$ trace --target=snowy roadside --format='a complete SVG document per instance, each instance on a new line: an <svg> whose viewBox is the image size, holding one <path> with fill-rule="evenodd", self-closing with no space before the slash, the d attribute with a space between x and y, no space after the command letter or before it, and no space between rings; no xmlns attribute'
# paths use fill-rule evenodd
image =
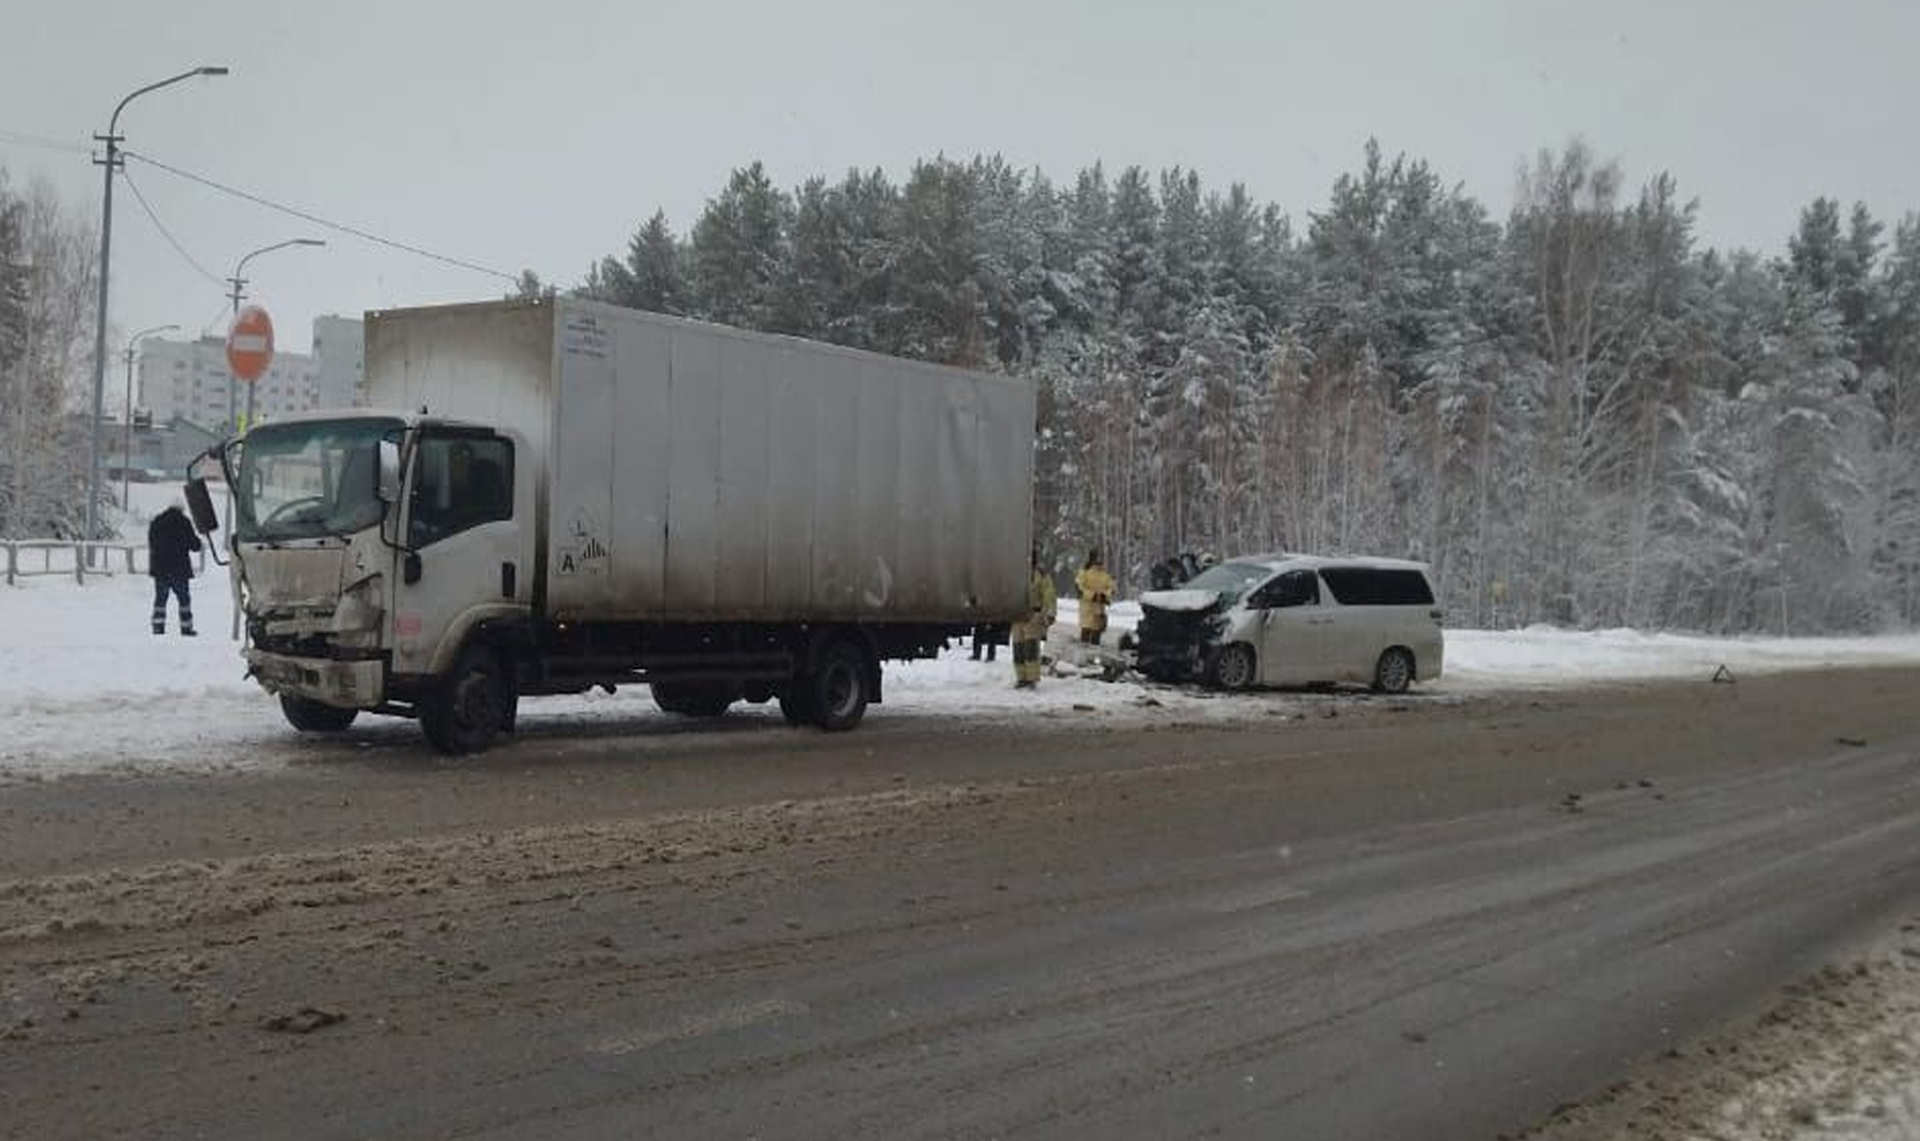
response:
<svg viewBox="0 0 1920 1141"><path fill-rule="evenodd" d="M1637 1141L1909 1141L1920 1136L1920 920L1914 920L1867 949L1784 987L1780 1000L1764 1012L1702 1042L1668 1052L1643 1075L1614 1085L1604 1096L1558 1110L1550 1122L1524 1136L1535 1141L1597 1141L1631 1137Z"/></svg>
<svg viewBox="0 0 1920 1141"><path fill-rule="evenodd" d="M194 580L194 606L200 637L181 638L170 618L168 635L154 638L146 629L152 587L146 577L121 575L80 586L62 577L30 579L0 591L0 726L0 783L53 778L82 772L231 771L278 766L308 755L321 755L338 744L302 741L284 724L275 702L244 676L236 644L228 639L232 611L223 576L216 571ZM1230 697L1197 690L1100 681L1063 662L1037 691L1014 691L1010 653L1002 646L996 662L973 662L962 647L931 661L888 665L885 702L871 718L940 717L989 721L1013 716L1062 726L1271 721L1304 710L1308 699L1285 694ZM568 723L684 731L685 721L658 712L644 687L625 687L617 693L529 699L521 713L523 729L561 731ZM417 732L406 723L380 719L353 734L362 743L416 742ZM773 707L740 706L734 717L780 721ZM1063 626L1055 631L1055 646L1070 653L1072 632Z"/></svg>
<svg viewBox="0 0 1920 1141"><path fill-rule="evenodd" d="M81 586L61 577L28 579L0 591L0 726L0 782L44 779L82 772L223 771L279 766L338 748L337 744L300 740L284 725L275 703L244 677L235 644L227 638L231 613L223 575L215 570L194 582L199 639L147 634L150 580L125 574ZM1532 629L1520 631L1450 631L1445 677L1426 689L1441 699L1510 690L1669 678L1705 679L1722 663L1737 674L1843 665L1920 664L1920 635L1853 639L1709 639L1619 631L1585 633ZM1008 652L993 663L973 662L962 647L932 661L888 666L886 703L871 714L876 720L918 717L988 722L1013 717L1054 726L1130 727L1202 723L1276 724L1330 699L1283 693L1226 696L1194 688L1101 681L1072 664L1086 653L1076 643L1077 607L1065 599L1050 645L1061 664L1036 692L1014 691ZM685 733L686 723L657 712L643 687L616 693L530 700L522 713L522 726L561 735L572 723ZM411 725L372 720L353 737L359 744L415 743ZM1139 621L1136 603L1115 605L1107 645ZM779 719L770 708L742 707L736 717Z"/></svg>
<svg viewBox="0 0 1920 1141"><path fill-rule="evenodd" d="M1515 630L1447 629L1443 676L1433 690L1460 693L1592 685L1596 683L1672 679L1708 679L1724 664L1734 675L1857 666L1920 665L1920 633L1839 638L1715 637L1645 632L1628 629L1578 631L1538 626ZM1138 603L1120 602L1111 609L1109 642L1138 625L1140 614ZM1077 625L1077 604L1062 599L1060 621L1063 626Z"/></svg>

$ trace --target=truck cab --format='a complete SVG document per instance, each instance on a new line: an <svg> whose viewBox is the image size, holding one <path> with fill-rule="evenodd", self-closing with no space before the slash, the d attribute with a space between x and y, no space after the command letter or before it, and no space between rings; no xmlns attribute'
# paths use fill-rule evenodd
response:
<svg viewBox="0 0 1920 1141"><path fill-rule="evenodd" d="M302 730L344 729L362 709L420 716L431 737L449 729L439 686L478 629L494 640L527 634L531 610L533 483L521 458L525 445L510 431L415 414L356 411L301 414L258 427L229 444L220 458L235 496L232 569L246 621L248 672L280 699L289 721ZM509 690L498 687L492 699L510 703Z"/></svg>

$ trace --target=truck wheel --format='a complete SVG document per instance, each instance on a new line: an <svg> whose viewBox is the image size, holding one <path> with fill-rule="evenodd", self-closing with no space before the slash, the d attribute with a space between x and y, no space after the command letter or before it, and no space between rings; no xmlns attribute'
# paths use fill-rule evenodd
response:
<svg viewBox="0 0 1920 1141"><path fill-rule="evenodd" d="M357 710L340 708L309 699L291 695L281 695L280 702L284 717L293 728L303 733L336 733L348 729L357 717Z"/></svg>
<svg viewBox="0 0 1920 1141"><path fill-rule="evenodd" d="M516 703L510 681L504 674L498 659L484 648L472 647L465 650L432 696L421 705L420 722L427 740L439 751L453 756L485 751L497 732L510 728Z"/></svg>
<svg viewBox="0 0 1920 1141"><path fill-rule="evenodd" d="M783 718L788 725L797 727L816 723L816 719L811 702L813 679L809 677L802 677L794 680L790 687L777 696Z"/></svg>
<svg viewBox="0 0 1920 1141"><path fill-rule="evenodd" d="M810 679L809 694L815 723L829 732L848 731L860 722L870 700L865 682L868 666L864 652L855 644L842 641L831 646L822 657L818 670Z"/></svg>

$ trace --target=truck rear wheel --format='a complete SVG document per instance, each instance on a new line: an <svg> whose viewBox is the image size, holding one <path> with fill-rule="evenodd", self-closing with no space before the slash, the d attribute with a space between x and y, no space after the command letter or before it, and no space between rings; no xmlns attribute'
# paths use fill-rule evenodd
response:
<svg viewBox="0 0 1920 1141"><path fill-rule="evenodd" d="M302 697L283 694L280 698L280 704L285 718L292 727L301 732L310 733L332 733L344 731L351 726L357 716L357 710L340 708Z"/></svg>
<svg viewBox="0 0 1920 1141"><path fill-rule="evenodd" d="M497 656L482 647L470 647L462 653L455 666L420 708L420 724L429 742L443 754L460 755L485 751L497 733L512 728L517 695Z"/></svg>
<svg viewBox="0 0 1920 1141"><path fill-rule="evenodd" d="M869 664L865 653L854 643L843 641L830 646L822 657L817 671L806 682L814 723L831 733L854 728L862 719L870 699L866 683Z"/></svg>

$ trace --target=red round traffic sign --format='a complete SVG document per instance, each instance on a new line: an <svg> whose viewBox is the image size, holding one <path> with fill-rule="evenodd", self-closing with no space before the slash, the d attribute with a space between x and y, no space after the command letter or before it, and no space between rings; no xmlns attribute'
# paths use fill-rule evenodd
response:
<svg viewBox="0 0 1920 1141"><path fill-rule="evenodd" d="M237 314L230 328L226 343L226 357L236 378L251 383L267 372L273 355L273 329L271 320L265 309L250 304Z"/></svg>

